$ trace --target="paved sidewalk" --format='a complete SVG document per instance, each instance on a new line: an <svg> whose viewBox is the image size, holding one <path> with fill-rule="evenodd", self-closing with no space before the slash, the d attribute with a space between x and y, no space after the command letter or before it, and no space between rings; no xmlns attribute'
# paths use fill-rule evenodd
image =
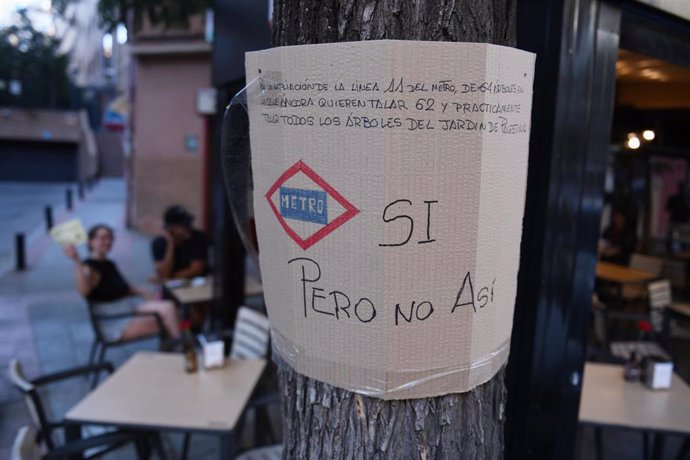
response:
<svg viewBox="0 0 690 460"><path fill-rule="evenodd" d="M71 188L73 193L73 203L78 201L76 185L67 183L36 183L0 182L0 231L0 276L15 267L15 233L24 233L27 241L34 240L45 227L44 210L46 206L51 206L56 214L63 212L66 206L66 190Z"/></svg>
<svg viewBox="0 0 690 460"><path fill-rule="evenodd" d="M7 366L12 357L18 358L29 378L46 373L86 364L93 338L86 304L76 290L73 263L64 256L62 248L52 242L45 233L43 221L39 221L28 249L28 269L23 272L0 272L0 459L10 458L11 445L19 427L31 421L20 393L10 385L7 376ZM57 223L79 216L86 229L97 223L106 223L115 229L115 242L111 256L130 283L152 290L147 280L153 273L149 244L151 237L125 228L125 185L122 179L103 179L87 195L84 201L75 200L75 210L69 214L64 208L55 214ZM66 383L51 387L47 394L51 413L61 416L89 391L85 379L72 379ZM195 435L191 438L189 459L218 458L218 442L215 436ZM117 367L138 349L156 349L157 342L153 340L107 351L106 359ZM169 451L180 452L182 441L181 433L164 437ZM106 455L107 459L134 459L134 452L125 450ZM38 194L41 202L49 198L45 191ZM64 187L55 190L64 200ZM86 257L86 247L80 247L80 254Z"/></svg>
<svg viewBox="0 0 690 460"><path fill-rule="evenodd" d="M86 363L93 338L84 301L75 290L73 264L64 255L61 248L50 241L42 229L43 222L39 220L37 234L27 251L29 255L29 270L20 273L12 271L0 277L0 458L9 458L9 450L18 427L29 422L24 403L18 392L9 384L6 373L8 362L13 357L19 358L30 377ZM80 217L86 228L96 223L102 222L112 226L116 233L116 241L111 255L131 283L144 286L153 269L149 254L150 238L125 228L124 220L125 186L123 180L102 180L84 201L75 200L74 213L56 212L56 223L74 217ZM50 398L53 413L61 414L79 400L87 391L85 381L77 379L51 389ZM133 350L114 350L108 352L107 359L121 363ZM50 198L39 186L41 202ZM155 343L143 343L142 348L154 349ZM79 251L84 257L87 251L83 246ZM64 187L59 189L64 200Z"/></svg>

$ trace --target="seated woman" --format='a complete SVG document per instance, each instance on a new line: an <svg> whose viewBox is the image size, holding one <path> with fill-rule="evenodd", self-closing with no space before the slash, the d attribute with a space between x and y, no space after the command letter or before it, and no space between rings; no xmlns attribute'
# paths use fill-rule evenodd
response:
<svg viewBox="0 0 690 460"><path fill-rule="evenodd" d="M65 254L75 263L75 274L78 291L91 303L95 313L105 315L138 312L154 312L159 314L169 337L176 339L180 337L179 321L174 303L168 301L154 300L152 296L129 285L113 262L107 258L114 240L114 232L108 225L97 224L88 231L88 243L89 257L82 262L75 247L70 245L65 247ZM143 316L101 321L102 331L109 340L125 340L158 332L158 325L153 316Z"/></svg>

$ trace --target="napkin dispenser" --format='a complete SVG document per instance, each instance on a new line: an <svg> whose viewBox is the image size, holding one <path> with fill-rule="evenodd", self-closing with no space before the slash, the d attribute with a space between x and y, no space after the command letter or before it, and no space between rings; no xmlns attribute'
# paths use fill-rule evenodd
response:
<svg viewBox="0 0 690 460"><path fill-rule="evenodd" d="M199 341L202 347L202 361L205 369L211 369L221 367L223 367L225 359L224 353L225 343L221 340L209 341L202 335L199 336Z"/></svg>
<svg viewBox="0 0 690 460"><path fill-rule="evenodd" d="M665 357L657 355L645 357L643 368L644 370L644 376L643 381L646 386L651 389L669 389L671 386L673 371L673 362L669 359Z"/></svg>

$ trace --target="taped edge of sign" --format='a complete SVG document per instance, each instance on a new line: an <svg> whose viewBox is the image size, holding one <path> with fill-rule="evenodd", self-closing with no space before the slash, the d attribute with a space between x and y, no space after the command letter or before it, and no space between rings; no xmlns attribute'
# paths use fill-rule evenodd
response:
<svg viewBox="0 0 690 460"><path fill-rule="evenodd" d="M242 242L255 266L259 271L258 248L254 223L253 197L254 191L251 164L251 149L249 139L249 123L247 99L248 92L259 88L260 77L252 80L233 97L226 108L222 124L221 149L221 163L226 193L230 207L232 216Z"/></svg>
<svg viewBox="0 0 690 460"><path fill-rule="evenodd" d="M490 381L507 362L510 348L510 338L492 352L469 364L465 363L441 368L409 369L396 370L395 374L403 382L389 387L386 380L377 378L372 375L367 379L369 384L360 386L343 386L344 389L367 396L388 400L410 399L423 387L428 397L440 396L457 392L458 382L466 382L471 389ZM311 356L306 355L304 350L288 339L272 326L271 336L274 361L279 359L300 373L317 380L323 380L311 371L315 368L326 374L334 363ZM369 370L352 367L352 371L368 373ZM308 369L301 365L308 363Z"/></svg>

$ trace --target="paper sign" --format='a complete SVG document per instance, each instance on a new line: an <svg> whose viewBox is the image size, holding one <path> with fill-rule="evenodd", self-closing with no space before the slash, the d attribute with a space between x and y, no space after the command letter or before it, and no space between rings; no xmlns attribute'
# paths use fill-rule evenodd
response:
<svg viewBox="0 0 690 460"><path fill-rule="evenodd" d="M467 391L489 380L507 360L515 299L526 182L534 55L511 48L484 44L396 41L370 41L280 48L246 54L247 90L255 194L254 203L265 297L277 351L300 373L347 389L387 399L415 398Z"/></svg>
<svg viewBox="0 0 690 460"><path fill-rule="evenodd" d="M50 230L50 237L57 243L64 246L67 245L72 245L76 246L86 242L87 238L84 228L80 219L75 218L58 225L57 225Z"/></svg>

